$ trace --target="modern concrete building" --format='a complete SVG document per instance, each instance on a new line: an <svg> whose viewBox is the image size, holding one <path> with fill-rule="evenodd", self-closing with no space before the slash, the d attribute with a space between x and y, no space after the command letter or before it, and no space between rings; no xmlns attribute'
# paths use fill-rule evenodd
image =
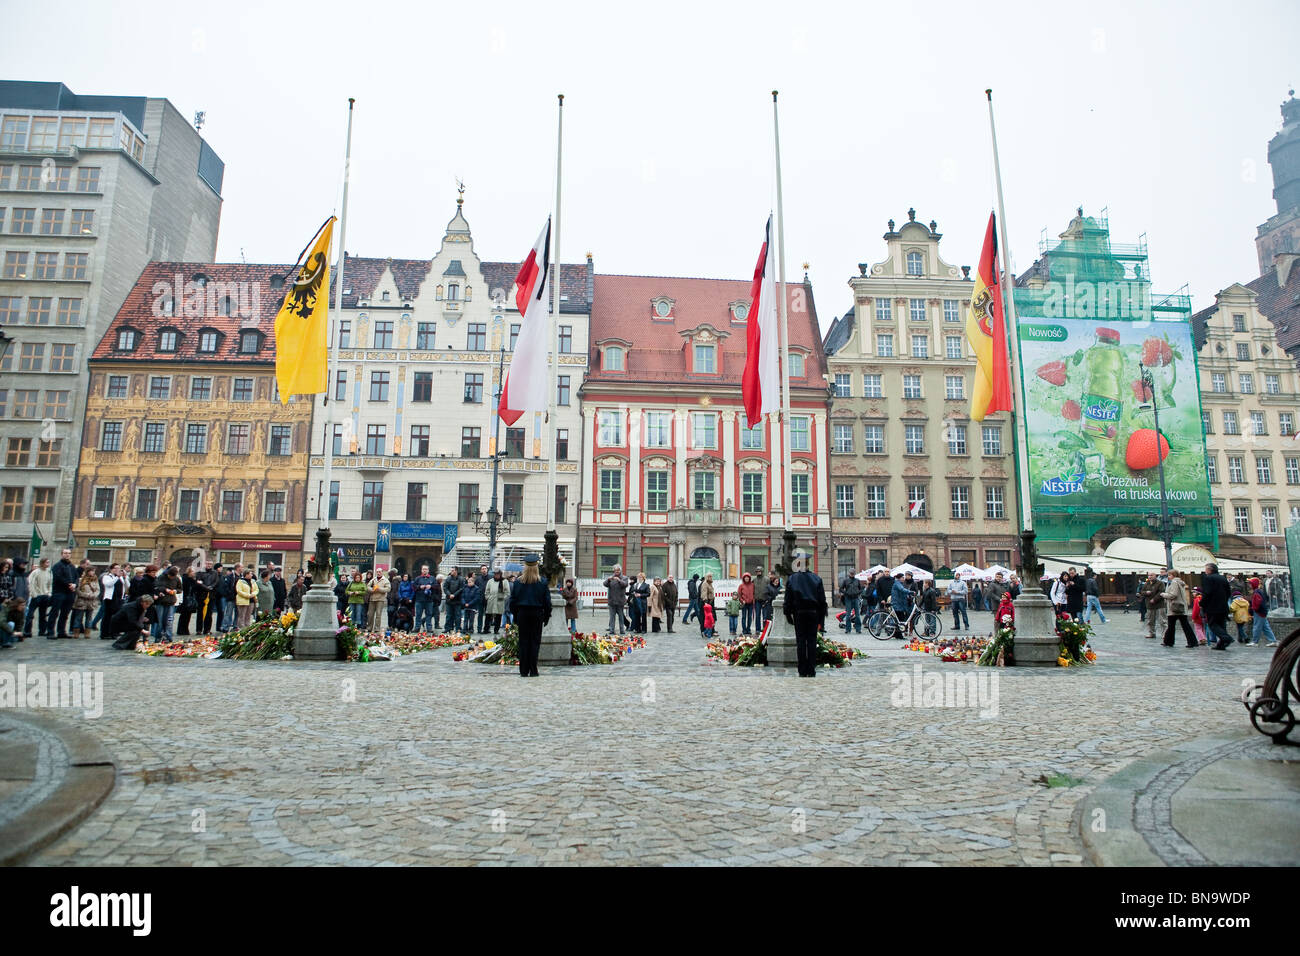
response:
<svg viewBox="0 0 1300 956"><path fill-rule="evenodd" d="M250 565L273 563L294 571L304 563L299 555L306 504L307 457L312 403L297 395L283 405L276 390L274 324L290 265L157 262L147 267L90 359L89 391L76 488L73 530L78 550L100 566L119 561L141 564L172 562L185 566L200 550L208 560Z"/></svg>
<svg viewBox="0 0 1300 956"><path fill-rule="evenodd" d="M829 461L836 576L878 564L895 566L905 561L930 570L967 564L1012 566L1018 555L1018 510L1010 420L1004 412L990 415L981 423L969 420L975 361L965 336L965 320L972 289L968 268L951 266L940 257L938 224L917 222L913 209L900 228L891 219L884 237L887 254L881 262L859 264L860 275L850 278L854 307L834 322L824 341L831 388Z"/></svg>
<svg viewBox="0 0 1300 956"><path fill-rule="evenodd" d="M0 554L26 554L34 523L55 552L68 539L77 444L82 432L89 358L148 261L168 259L209 262L215 257L224 164L183 115L166 99L138 96L92 96L75 94L61 83L0 81L0 330L11 339L0 366Z"/></svg>
<svg viewBox="0 0 1300 956"><path fill-rule="evenodd" d="M548 424L545 412L528 412L509 429L496 415L499 371L508 367L521 320L512 295L519 262L483 262L476 252L461 198L432 259L384 259L346 256L342 314L330 319L339 349L330 398L338 403L332 437L325 434L323 396L317 402L310 468L306 549L311 551L325 493L323 470L327 445L334 456L330 496L332 542L344 551L343 567L393 566L406 571L425 563L435 568L447 557L458 566L475 569L488 562L488 536L482 522L492 503L494 454L501 452L496 508L515 517L513 527L498 540L497 564L518 560L525 552L542 550L547 523L549 455L557 455L555 509L561 557L572 563L575 536L579 437L578 391L585 371L593 266L565 264L561 271L556 417Z"/></svg>

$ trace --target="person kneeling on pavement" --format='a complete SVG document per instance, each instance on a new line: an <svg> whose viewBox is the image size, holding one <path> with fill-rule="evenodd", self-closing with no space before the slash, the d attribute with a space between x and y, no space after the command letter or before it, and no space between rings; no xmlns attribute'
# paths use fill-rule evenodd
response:
<svg viewBox="0 0 1300 956"><path fill-rule="evenodd" d="M144 594L126 603L117 612L112 619L113 631L118 636L112 646L115 649L134 650L139 640L146 639L151 627L149 614L153 601L152 595Z"/></svg>

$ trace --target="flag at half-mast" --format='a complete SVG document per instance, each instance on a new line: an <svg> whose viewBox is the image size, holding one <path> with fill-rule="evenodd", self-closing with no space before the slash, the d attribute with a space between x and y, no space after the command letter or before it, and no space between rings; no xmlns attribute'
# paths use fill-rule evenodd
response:
<svg viewBox="0 0 1300 956"><path fill-rule="evenodd" d="M991 213L966 321L966 335L975 353L977 364L970 411L971 420L980 421L995 411L1013 411L1006 321L1004 315L994 214Z"/></svg>
<svg viewBox="0 0 1300 956"><path fill-rule="evenodd" d="M507 425L512 425L527 411L545 411L548 407L549 389L548 385L549 277L548 267L551 236L551 221L549 217L534 247L522 264L516 277L516 306L521 316L521 326L501 393L498 414Z"/></svg>
<svg viewBox="0 0 1300 956"><path fill-rule="evenodd" d="M290 283L275 321L276 377L282 404L287 404L291 396L325 393L328 385L328 303L330 288L330 251L335 217L330 216L295 266Z"/></svg>
<svg viewBox="0 0 1300 956"><path fill-rule="evenodd" d="M762 245L753 276L746 339L747 354L742 381L742 394L748 426L752 428L766 414L777 411L780 405L779 339L772 245L772 216L768 218Z"/></svg>

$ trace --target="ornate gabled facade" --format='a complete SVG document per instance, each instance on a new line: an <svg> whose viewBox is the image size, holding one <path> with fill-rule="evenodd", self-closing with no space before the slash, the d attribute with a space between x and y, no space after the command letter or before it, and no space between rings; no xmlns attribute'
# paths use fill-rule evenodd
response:
<svg viewBox="0 0 1300 956"><path fill-rule="evenodd" d="M782 431L773 415L747 429L741 393L751 283L733 280L596 275L589 371L582 389L582 483L577 570L583 576L605 576L614 565L656 576L711 572L718 579L771 568L779 559L785 520ZM791 363L793 526L800 546L814 552L815 569L828 565L830 520L827 482L826 376L812 289L806 282L787 284Z"/></svg>
<svg viewBox="0 0 1300 956"><path fill-rule="evenodd" d="M78 550L100 566L117 561L187 564L200 550L209 560L299 567L306 499L306 468L312 403L296 397L283 405L276 391L274 324L290 265L152 262L140 277L92 356L72 522Z"/></svg>
<svg viewBox="0 0 1300 956"><path fill-rule="evenodd" d="M836 555L836 576L878 564L894 566L905 561L928 568L999 564L1011 566L1017 555L1017 505L1010 420L1003 412L977 423L968 418L975 362L965 336L965 319L972 288L968 269L951 266L940 257L938 224L917 222L911 209L901 228L891 219L886 233L887 257L878 263L860 263L858 276L850 278L854 307L830 327L825 342L831 389L829 482Z"/></svg>
<svg viewBox="0 0 1300 956"><path fill-rule="evenodd" d="M342 313L331 318L331 334L338 347L329 397L337 403L332 436L325 435L323 397L318 397L310 466L307 537L313 540L324 499L324 450L333 449L331 538L344 551L344 567L394 566L404 570L450 562L469 569L488 563L488 535L475 529L475 518L492 504L493 455L502 451L497 506L499 513L514 512L516 524L498 540L498 564L541 549L548 519L548 456L556 452L556 517L561 556L572 562L575 533L579 435L578 391L585 370L592 263L562 266L556 416L549 424L543 412L528 412L509 429L495 414L502 360L507 372L520 320L512 293L519 263L482 261L476 252L460 198L436 255L426 261L345 257Z"/></svg>
<svg viewBox="0 0 1300 956"><path fill-rule="evenodd" d="M1300 399L1300 372L1279 341L1279 332L1261 310L1258 293L1237 283L1217 293L1215 305L1192 316L1196 339L1207 462L1221 557L1285 564L1284 528L1300 519L1300 442L1296 441Z"/></svg>

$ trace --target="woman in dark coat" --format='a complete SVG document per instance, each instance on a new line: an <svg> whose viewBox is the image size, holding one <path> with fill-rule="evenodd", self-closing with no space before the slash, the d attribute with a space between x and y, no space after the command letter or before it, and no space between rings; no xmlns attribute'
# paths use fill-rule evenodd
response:
<svg viewBox="0 0 1300 956"><path fill-rule="evenodd" d="M1076 571L1066 585L1066 609L1072 620L1077 620L1081 617L1084 603L1085 586L1083 578Z"/></svg>
<svg viewBox="0 0 1300 956"><path fill-rule="evenodd" d="M577 621L579 612L578 605L579 595L573 578L568 578L561 591L561 595L565 603L565 614L567 627L571 634L576 633L577 629Z"/></svg>
<svg viewBox="0 0 1300 956"><path fill-rule="evenodd" d="M538 566L540 558L535 552L524 556L524 569L512 592L512 606L519 632L518 653L521 677L539 676L537 668L543 626L549 619L551 611L551 601L548 586L541 579Z"/></svg>

